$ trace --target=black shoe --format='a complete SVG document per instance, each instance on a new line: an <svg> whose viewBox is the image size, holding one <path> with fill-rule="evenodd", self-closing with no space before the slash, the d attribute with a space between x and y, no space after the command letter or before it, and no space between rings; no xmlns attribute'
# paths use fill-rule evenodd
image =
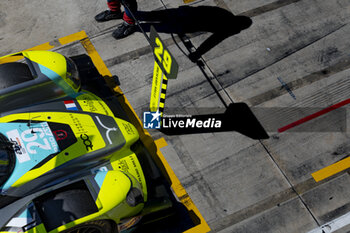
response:
<svg viewBox="0 0 350 233"><path fill-rule="evenodd" d="M95 20L98 22L103 22L115 19L122 19L123 17L123 13L119 11L113 11L107 10L105 11L104 11L100 13L95 16Z"/></svg>
<svg viewBox="0 0 350 233"><path fill-rule="evenodd" d="M126 37L130 35L136 31L136 25L134 24L128 24L128 23L124 21L122 25L117 28L113 33L112 36L116 39L121 39Z"/></svg>

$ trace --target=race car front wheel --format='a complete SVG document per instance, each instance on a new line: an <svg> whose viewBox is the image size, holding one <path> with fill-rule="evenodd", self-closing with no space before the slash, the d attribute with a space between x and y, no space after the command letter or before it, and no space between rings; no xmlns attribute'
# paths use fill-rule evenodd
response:
<svg viewBox="0 0 350 233"><path fill-rule="evenodd" d="M113 225L110 221L106 220L96 220L98 221L93 221L85 223L79 225L69 229L61 233L117 233L117 227Z"/></svg>

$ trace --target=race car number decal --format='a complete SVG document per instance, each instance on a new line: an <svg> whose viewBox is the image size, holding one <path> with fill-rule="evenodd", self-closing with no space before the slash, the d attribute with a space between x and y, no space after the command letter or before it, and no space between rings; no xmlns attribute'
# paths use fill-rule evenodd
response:
<svg viewBox="0 0 350 233"><path fill-rule="evenodd" d="M28 152L32 154L37 154L37 152L36 148L40 148L44 150L51 150L52 148L47 138L43 138L46 136L41 128L34 128L32 129L28 129L21 133L21 137L24 142L28 142L27 143L26 147ZM39 138L42 139L43 143L44 144L39 143L38 140L38 135L39 133Z"/></svg>
<svg viewBox="0 0 350 233"><path fill-rule="evenodd" d="M44 122L39 124L35 124L35 126L28 128L27 124L9 124L7 128L12 128L10 131L6 132L7 136L12 143L15 151L16 156L20 164L21 163L31 160L30 155L43 154L41 153L50 154L55 153L59 151L58 145L47 123ZM28 129L22 130L25 126Z"/></svg>

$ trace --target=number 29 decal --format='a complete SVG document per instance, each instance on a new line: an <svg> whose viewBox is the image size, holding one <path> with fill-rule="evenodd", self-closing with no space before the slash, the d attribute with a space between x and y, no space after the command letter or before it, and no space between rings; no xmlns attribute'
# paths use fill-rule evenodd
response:
<svg viewBox="0 0 350 233"><path fill-rule="evenodd" d="M178 65L176 61L164 44L157 33L153 26L151 26L150 35L151 43L151 47L152 45L154 56L155 54L156 61L168 79L175 79L177 75L178 71Z"/></svg>
<svg viewBox="0 0 350 233"><path fill-rule="evenodd" d="M163 66L163 67L167 73L168 74L170 74L172 61L172 58L169 53L165 48L165 51L163 45L159 37L156 37L155 40L155 42L158 47L155 47L154 49L154 53L159 61Z"/></svg>

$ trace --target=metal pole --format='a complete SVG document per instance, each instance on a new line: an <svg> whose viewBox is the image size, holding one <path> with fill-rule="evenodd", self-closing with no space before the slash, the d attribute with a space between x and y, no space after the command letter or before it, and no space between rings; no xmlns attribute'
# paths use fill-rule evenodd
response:
<svg viewBox="0 0 350 233"><path fill-rule="evenodd" d="M149 37L143 29L140 24L139 20L138 20L130 9L125 2L125 0L123 0L121 1L123 5L130 13L133 19L134 19L141 31L144 35L148 42L151 44L151 41Z"/></svg>

